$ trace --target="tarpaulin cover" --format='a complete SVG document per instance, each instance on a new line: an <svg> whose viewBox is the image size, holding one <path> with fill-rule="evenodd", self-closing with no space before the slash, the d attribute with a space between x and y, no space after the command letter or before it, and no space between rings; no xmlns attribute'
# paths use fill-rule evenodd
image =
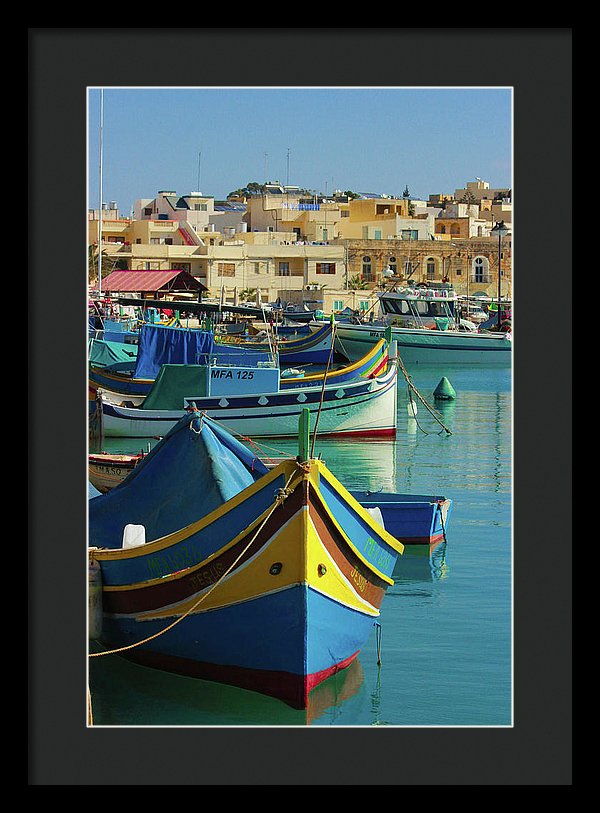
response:
<svg viewBox="0 0 600 813"><path fill-rule="evenodd" d="M129 362L133 366L137 357L138 349L136 345L127 344L123 342L111 342L106 340L94 339L90 339L88 343L88 358L91 363L98 367L107 367L118 363Z"/></svg>
<svg viewBox="0 0 600 813"><path fill-rule="evenodd" d="M145 410L176 410L184 408L184 401L187 396L202 397L207 396L207 365L177 365L165 364L160 370L156 379L141 406Z"/></svg>
<svg viewBox="0 0 600 813"><path fill-rule="evenodd" d="M202 364L208 354L212 352L214 342L212 333L206 331L190 330L182 328L172 328L163 326L144 324L140 331L137 362L134 374L134 378L155 379L160 369L163 364Z"/></svg>
<svg viewBox="0 0 600 813"><path fill-rule="evenodd" d="M107 493L89 500L89 545L107 548L121 548L124 528L129 524L144 525L146 543L183 528L207 515L265 474L268 470L261 461L231 434L200 413L192 413L184 416L142 460L124 481Z"/></svg>

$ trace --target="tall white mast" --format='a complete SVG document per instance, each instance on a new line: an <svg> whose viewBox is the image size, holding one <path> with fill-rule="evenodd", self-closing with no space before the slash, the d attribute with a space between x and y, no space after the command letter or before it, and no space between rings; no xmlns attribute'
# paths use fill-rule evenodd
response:
<svg viewBox="0 0 600 813"><path fill-rule="evenodd" d="M102 269L102 197L103 193L102 182L102 172L103 146L102 142L103 132L103 88L100 91L100 115L99 164L99 218L98 241L98 291L102 294L102 281L101 277Z"/></svg>

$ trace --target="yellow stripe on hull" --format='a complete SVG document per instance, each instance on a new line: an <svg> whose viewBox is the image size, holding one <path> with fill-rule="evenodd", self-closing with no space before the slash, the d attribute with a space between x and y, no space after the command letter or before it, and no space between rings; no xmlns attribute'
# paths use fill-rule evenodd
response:
<svg viewBox="0 0 600 813"><path fill-rule="evenodd" d="M143 548L143 553L152 553L164 550L198 532L224 515L251 496L265 487L283 474L287 479L298 466L293 460L285 460L259 480L201 519L173 533L148 543ZM137 558L140 554L140 548L130 548L126 549L98 549L93 552L94 558L98 560ZM260 517L250 527L259 523L261 519ZM298 468L298 476L302 477L302 472ZM234 544L235 540L230 543Z"/></svg>

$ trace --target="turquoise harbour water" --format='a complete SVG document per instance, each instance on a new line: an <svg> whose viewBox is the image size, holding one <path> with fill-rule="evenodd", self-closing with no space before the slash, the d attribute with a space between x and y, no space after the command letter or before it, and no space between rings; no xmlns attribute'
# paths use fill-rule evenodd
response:
<svg viewBox="0 0 600 813"><path fill-rule="evenodd" d="M426 365L407 370L420 394L440 411L451 434L447 434L420 403L416 421L407 416L407 388L400 374L398 396L398 432L396 440L362 441L317 440L316 451L349 490L393 491L418 494L443 494L454 502L445 545L438 546L431 561L403 558L401 574L387 592L381 608L379 639L375 628L354 665L325 682L312 693L308 713L297 711L274 699L219 684L167 674L136 665L114 655L90 659L89 676L94 726L165 726L169 727L290 726L503 727L512 725L512 405L510 369L454 367L437 367ZM266 457L296 453L296 443L289 440L258 442ZM140 439L105 439L101 446L108 451L140 451ZM455 401L433 401L433 390L445 375L457 393Z"/></svg>

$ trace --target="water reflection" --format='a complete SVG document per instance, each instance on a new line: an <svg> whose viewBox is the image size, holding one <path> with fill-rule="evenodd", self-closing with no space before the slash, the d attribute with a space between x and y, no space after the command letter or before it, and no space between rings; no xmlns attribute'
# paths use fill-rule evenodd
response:
<svg viewBox="0 0 600 813"><path fill-rule="evenodd" d="M218 683L180 676L141 666L115 654L104 658L95 658L90 665L89 676L94 727L115 726L126 727L155 726L306 726L325 717L333 725L342 713L341 706L349 698L357 694L364 680L363 670L358 658L347 668L330 677L311 692L307 710L296 710L277 700L257 693ZM101 649L95 644L90 644L92 652Z"/></svg>
<svg viewBox="0 0 600 813"><path fill-rule="evenodd" d="M350 490L392 492L396 490L397 470L397 441L389 439L365 439L343 440L331 438L324 438L317 441L317 451L332 473Z"/></svg>
<svg viewBox="0 0 600 813"><path fill-rule="evenodd" d="M425 552L421 555L406 553L398 558L393 573L394 584L408 584L412 582L433 582L445 579L450 575L447 560L447 542L441 542L432 553Z"/></svg>

